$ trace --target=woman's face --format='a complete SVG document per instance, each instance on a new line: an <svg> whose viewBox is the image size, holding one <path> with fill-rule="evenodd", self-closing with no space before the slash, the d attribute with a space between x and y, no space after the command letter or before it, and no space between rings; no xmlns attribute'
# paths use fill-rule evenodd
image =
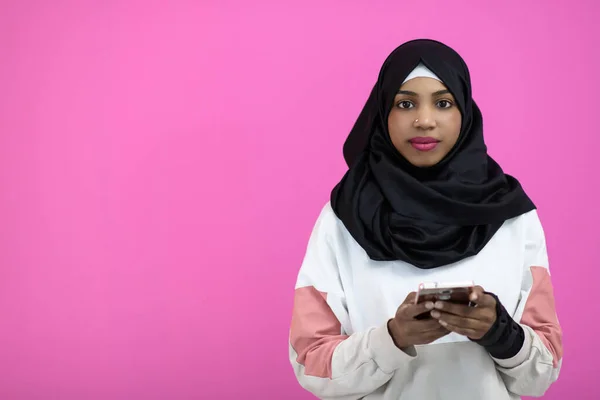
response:
<svg viewBox="0 0 600 400"><path fill-rule="evenodd" d="M410 80L403 84L394 99L394 103L388 117L388 129L391 140L397 150L412 164L418 167L429 167L438 163L448 154L458 140L461 127L461 114L452 95L442 83L432 78L419 77Z"/></svg>

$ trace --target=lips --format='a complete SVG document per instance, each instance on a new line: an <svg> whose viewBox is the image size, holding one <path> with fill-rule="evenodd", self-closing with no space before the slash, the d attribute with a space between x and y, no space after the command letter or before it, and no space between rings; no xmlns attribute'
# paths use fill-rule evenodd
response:
<svg viewBox="0 0 600 400"><path fill-rule="evenodd" d="M419 144L426 144L437 143L440 141L439 140L429 137L416 137L412 139L410 139L411 144L412 143Z"/></svg>
<svg viewBox="0 0 600 400"><path fill-rule="evenodd" d="M418 137L414 138L409 141L413 147L419 151L430 151L436 148L439 142L439 140L429 137Z"/></svg>

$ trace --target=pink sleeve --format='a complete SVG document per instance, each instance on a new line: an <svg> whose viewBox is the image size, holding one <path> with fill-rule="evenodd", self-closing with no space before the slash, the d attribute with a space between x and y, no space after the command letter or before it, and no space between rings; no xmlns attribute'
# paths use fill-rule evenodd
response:
<svg viewBox="0 0 600 400"><path fill-rule="evenodd" d="M320 292L312 286L295 289L295 295L290 334L290 344L297 354L296 361L305 368L306 375L324 378L332 378L332 363L333 353L337 345L349 337L341 334L341 324L327 304L327 293Z"/></svg>
<svg viewBox="0 0 600 400"><path fill-rule="evenodd" d="M411 362L415 357L402 351L395 346L387 328L387 321L360 332L353 332L338 268L335 246L331 242L331 235L335 235L336 219L331 209L326 206L315 225L298 276L296 284L289 336L289 357L297 379L301 386L320 399L340 398L351 399L363 398L383 386L396 374L409 374Z"/></svg>
<svg viewBox="0 0 600 400"><path fill-rule="evenodd" d="M563 353L562 342L562 332L556 310L554 292L550 273L544 232L536 211L524 216L525 227L524 232L525 252L520 300L512 318L522 326L525 333L525 340L522 348L519 353L510 359L502 360L495 360L498 369L509 391L517 395L538 397L543 395L558 378L561 369Z"/></svg>
<svg viewBox="0 0 600 400"><path fill-rule="evenodd" d="M339 296L320 291L313 286L303 286L296 289L289 339L290 359L299 384L320 399L338 398L359 399L377 390L391 379L396 374L404 374L410 372L410 366L415 354L409 355L395 346L385 324L348 335L342 333L340 319L347 319L346 311Z"/></svg>
<svg viewBox="0 0 600 400"><path fill-rule="evenodd" d="M552 364L556 368L563 355L562 342L562 332L556 312L552 281L547 268L543 267L532 266L530 268L532 279L532 284L524 309L520 322L525 325L531 327L552 355Z"/></svg>

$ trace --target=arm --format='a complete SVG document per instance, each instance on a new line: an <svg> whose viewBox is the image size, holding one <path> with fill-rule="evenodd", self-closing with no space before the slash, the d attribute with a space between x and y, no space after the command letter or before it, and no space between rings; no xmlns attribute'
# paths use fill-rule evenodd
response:
<svg viewBox="0 0 600 400"><path fill-rule="evenodd" d="M337 267L335 254L331 244L331 231L336 227L333 215L327 215L325 210L319 218L310 238L306 254L300 270L296 286L289 342L290 360L297 379L302 387L321 399L359 399L371 393L387 383L395 373L402 373L408 370L410 362L415 356L414 347L406 353L396 348L388 331L386 320L381 326L348 335L343 332L352 332L344 294Z"/></svg>
<svg viewBox="0 0 600 400"><path fill-rule="evenodd" d="M548 266L548 260L544 233L536 212L528 222L526 237L526 253L520 300L511 322L517 323L522 330L522 344L519 351L510 357L492 356L503 379L509 391L521 396L542 396L558 377L562 361L562 332L556 313L553 289Z"/></svg>

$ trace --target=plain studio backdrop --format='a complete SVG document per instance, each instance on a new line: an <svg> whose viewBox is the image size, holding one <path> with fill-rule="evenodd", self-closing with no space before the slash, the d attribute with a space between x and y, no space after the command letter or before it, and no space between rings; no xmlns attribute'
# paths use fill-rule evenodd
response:
<svg viewBox="0 0 600 400"><path fill-rule="evenodd" d="M441 40L457 49L471 67L475 99L482 109L488 149L508 173L516 175L536 202L546 231L559 315L564 331L565 360L560 380L549 390L546 399L599 399L598 301L600 272L599 150L599 3L595 1L315 1L2 1L0 5L0 400L313 399L298 385L288 360L288 335L295 281L313 224L331 189L345 171L341 146L365 101L387 54L403 41L423 37Z"/></svg>

